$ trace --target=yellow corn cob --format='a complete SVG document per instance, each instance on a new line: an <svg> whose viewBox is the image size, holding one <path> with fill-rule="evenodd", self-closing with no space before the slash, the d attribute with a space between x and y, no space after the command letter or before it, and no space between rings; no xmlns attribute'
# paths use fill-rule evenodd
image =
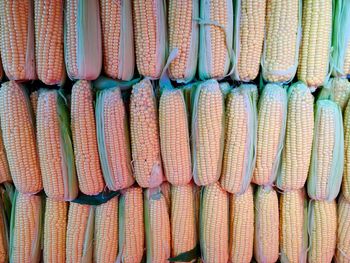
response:
<svg viewBox="0 0 350 263"><path fill-rule="evenodd" d="M92 262L93 253L93 243L94 221L94 207L89 205L84 205L71 202L69 208L67 228L66 243L66 262L69 263L88 262Z"/></svg>
<svg viewBox="0 0 350 263"><path fill-rule="evenodd" d="M226 191L223 190L218 183L214 183L203 188L201 193L200 216L200 241L202 258L204 262L209 263L227 262L229 252L228 247L229 239L228 241L229 233L229 197Z"/></svg>
<svg viewBox="0 0 350 263"><path fill-rule="evenodd" d="M197 226L198 224L198 216L196 213L196 203L199 196L200 195L196 194L197 188L192 182L188 184L183 186L171 186L171 197L172 195L171 204L171 224L172 246L171 244L172 252L172 257L175 257L182 253L189 251L195 248L197 244L198 240Z"/></svg>
<svg viewBox="0 0 350 263"><path fill-rule="evenodd" d="M276 177L281 155L284 139L287 114L287 94L284 87L274 84L267 84L265 87L259 101L258 116L257 141L257 149L256 166L252 180L255 184L266 185L273 183Z"/></svg>
<svg viewBox="0 0 350 263"><path fill-rule="evenodd" d="M348 103L348 101L350 97L350 83L346 78L334 77L329 80L329 82L327 86L322 88L320 96L325 96L325 97L330 99L337 103L340 107L342 111L344 111Z"/></svg>
<svg viewBox="0 0 350 263"><path fill-rule="evenodd" d="M233 10L232 1L228 0L216 0L210 1L200 0L200 16L203 21L200 25L200 35L199 58L198 70L200 79L223 78L228 73L232 57L233 23Z"/></svg>
<svg viewBox="0 0 350 263"><path fill-rule="evenodd" d="M247 189L245 193L238 195L230 195L230 233L229 250L229 254L230 262L235 263L247 263L251 262L253 251L254 229L254 212L253 189L251 185Z"/></svg>
<svg viewBox="0 0 350 263"><path fill-rule="evenodd" d="M266 21L266 35L262 60L262 72L264 79L270 82L286 82L292 79L296 73L298 61L299 40L301 36L301 26L298 21L301 21L301 7L299 7L300 0L279 1L275 0L267 0Z"/></svg>
<svg viewBox="0 0 350 263"><path fill-rule="evenodd" d="M57 201L50 198L46 198L45 214L44 231L44 241L43 258L44 262L49 262L56 263L65 262L66 242L66 238L67 216L68 206L66 202L62 201Z"/></svg>
<svg viewBox="0 0 350 263"><path fill-rule="evenodd" d="M221 173L221 167L223 151L224 131L224 99L218 83L216 80L209 80L200 84L198 87L195 95L192 116L192 129L193 143L192 147L193 173L194 179L197 185L208 185L217 181L218 181Z"/></svg>
<svg viewBox="0 0 350 263"><path fill-rule="evenodd" d="M0 111L1 125L3 140L8 160L10 171L15 185L18 190L23 193L36 193L43 189L36 143L35 132L29 99L25 89L20 85L13 81L8 81L10 82L3 83L0 92Z"/></svg>
<svg viewBox="0 0 350 263"><path fill-rule="evenodd" d="M132 26L132 5L131 1L115 0L100 0L101 20L102 37L103 59L103 68L107 76L123 80L129 80L133 77L135 64L134 51L133 31Z"/></svg>
<svg viewBox="0 0 350 263"><path fill-rule="evenodd" d="M234 77L236 80L249 81L254 80L259 73L260 61L265 33L265 18L266 0L237 0L235 3L235 8L234 49L237 61L234 73Z"/></svg>
<svg viewBox="0 0 350 263"><path fill-rule="evenodd" d="M344 68L344 72L346 75L350 75L350 41L348 41L348 43L345 54L347 55L345 55Z"/></svg>
<svg viewBox="0 0 350 263"><path fill-rule="evenodd" d="M281 171L277 178L277 185L280 189L287 190L296 190L303 187L307 178L310 163L312 146L314 123L314 99L309 88L303 82L297 82L290 87L288 91L288 106L286 130L284 146L282 156Z"/></svg>
<svg viewBox="0 0 350 263"><path fill-rule="evenodd" d="M118 253L118 197L115 197L103 204L96 207L95 216L95 221L94 244L94 262L115 263Z"/></svg>
<svg viewBox="0 0 350 263"><path fill-rule="evenodd" d="M36 122L37 108L39 93L38 91L33 91L30 95L30 101L34 117L35 122Z"/></svg>
<svg viewBox="0 0 350 263"><path fill-rule="evenodd" d="M119 201L119 243L118 247L119 247L118 262L123 263L136 263L141 262L143 256L144 250L144 232L143 209L143 199L142 188L138 187L131 187L123 191Z"/></svg>
<svg viewBox="0 0 350 263"><path fill-rule="evenodd" d="M308 253L308 263L331 263L336 248L337 230L337 208L335 200L330 202L324 201L309 201L311 202L309 214L309 231L310 235L309 239L310 245Z"/></svg>
<svg viewBox="0 0 350 263"><path fill-rule="evenodd" d="M307 204L304 189L299 189L294 191L288 192L284 192L280 197L280 245L281 257L280 259L282 263L291 263L306 262L307 256L308 241L307 230Z"/></svg>
<svg viewBox="0 0 350 263"><path fill-rule="evenodd" d="M150 0L146 1L142 0L135 0L133 3L133 14L134 26L135 44L136 62L138 70L141 75L153 78L159 78L166 60L166 9L164 0Z"/></svg>
<svg viewBox="0 0 350 263"><path fill-rule="evenodd" d="M279 212L278 199L276 191L272 189L266 189L262 186L259 186L255 195L254 205L255 207L255 227L254 250L254 256L257 262L265 263L269 263L276 262L279 256Z"/></svg>
<svg viewBox="0 0 350 263"><path fill-rule="evenodd" d="M165 175L168 181L173 185L179 186L188 184L192 178L191 163L191 158L188 119L186 105L182 91L178 89L167 89L162 92L159 104L159 115L160 137L162 158L163 162Z"/></svg>
<svg viewBox="0 0 350 263"><path fill-rule="evenodd" d="M68 76L73 79L95 80L100 74L102 63L101 25L100 23L99 0L65 0L65 26L64 39L65 63Z"/></svg>
<svg viewBox="0 0 350 263"><path fill-rule="evenodd" d="M131 186L135 181L132 174L131 163L131 156L129 134L127 115L121 93L120 88L113 88L97 92L97 96L95 109L96 115L97 135L99 152L104 179L109 189L116 191Z"/></svg>
<svg viewBox="0 0 350 263"><path fill-rule="evenodd" d="M342 196L341 196L338 201L338 218L337 241L337 248L335 258L337 263L348 263L350 260L350 203Z"/></svg>
<svg viewBox="0 0 350 263"><path fill-rule="evenodd" d="M344 170L342 188L342 192L345 199L349 202L350 202L350 103L348 103L344 115Z"/></svg>
<svg viewBox="0 0 350 263"><path fill-rule="evenodd" d="M329 61L331 44L332 24L332 0L303 0L302 25L303 29L299 57L298 79L303 81L310 87L315 88L322 85L325 81L329 70Z"/></svg>
<svg viewBox="0 0 350 263"><path fill-rule="evenodd" d="M11 215L11 228L10 245L11 243L10 252L10 263L39 263L41 254L41 233L43 225L42 200L40 196L34 195L27 195L17 192L16 191L13 201L13 205Z"/></svg>
<svg viewBox="0 0 350 263"><path fill-rule="evenodd" d="M257 124L256 107L256 102L253 97L254 90L258 90L255 85L248 84L244 84L238 88L234 89L228 94L226 99L225 144L223 159L223 168L220 183L225 190L231 193L244 193L249 185L252 176L255 163L256 129Z"/></svg>
<svg viewBox="0 0 350 263"><path fill-rule="evenodd" d="M65 76L64 56L63 45L63 19L64 0L35 0L35 8L34 12L35 20L35 55L38 78L47 85L61 84Z"/></svg>
<svg viewBox="0 0 350 263"><path fill-rule="evenodd" d="M173 60L169 67L169 72L170 78L179 82L188 82L194 77L197 68L199 31L198 23L192 19L199 16L199 0L169 0L168 18L169 38L169 51L178 48L178 54L177 58Z"/></svg>
<svg viewBox="0 0 350 263"><path fill-rule="evenodd" d="M133 86L130 102L130 122L131 140L134 175L138 184L142 187L155 187L160 185L163 180L163 174L160 153L160 149L158 121L156 101L152 85L149 79L145 79Z"/></svg>
<svg viewBox="0 0 350 263"><path fill-rule="evenodd" d="M1 57L5 73L10 80L31 80L36 79L34 55L34 35L33 2L32 0L13 1L3 0L0 3L0 10L3 12L0 18L1 26Z"/></svg>
<svg viewBox="0 0 350 263"><path fill-rule="evenodd" d="M171 242L169 210L167 206L166 200L159 188L146 189L144 199L145 205L145 220L145 225L147 252L147 262L153 262L166 263L171 254Z"/></svg>
<svg viewBox="0 0 350 263"><path fill-rule="evenodd" d="M92 88L90 82L83 80L75 83L72 89L71 110L71 121L72 133L75 157L80 190L85 194L90 195L95 195L102 191L103 191L104 185L102 174L99 161L98 149L96 133L96 129L93 106L93 99Z"/></svg>

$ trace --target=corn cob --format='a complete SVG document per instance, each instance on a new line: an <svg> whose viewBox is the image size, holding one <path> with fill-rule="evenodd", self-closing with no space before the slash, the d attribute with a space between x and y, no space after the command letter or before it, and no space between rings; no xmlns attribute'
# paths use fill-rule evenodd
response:
<svg viewBox="0 0 350 263"><path fill-rule="evenodd" d="M198 71L200 79L221 78L228 74L233 54L232 53L233 29L233 10L232 1L228 0L214 0L212 1L200 0L200 16L202 21L200 25L199 63L198 66Z"/></svg>
<svg viewBox="0 0 350 263"><path fill-rule="evenodd" d="M45 214L44 231L44 241L43 258L44 262L49 262L56 263L65 262L66 242L67 213L68 209L68 204L63 201L57 201L50 198L46 198Z"/></svg>
<svg viewBox="0 0 350 263"><path fill-rule="evenodd" d="M171 62L169 69L170 78L179 82L189 82L194 78L197 67L198 51L199 31L198 23L192 18L197 18L199 15L199 0L169 0L168 18L169 38L169 50L171 51L177 48L178 50L178 57Z"/></svg>
<svg viewBox="0 0 350 263"><path fill-rule="evenodd" d="M350 204L342 195L339 199L338 204L338 218L337 241L337 248L335 258L337 263L348 263L350 259Z"/></svg>
<svg viewBox="0 0 350 263"><path fill-rule="evenodd" d="M0 131L0 183L8 182L12 181L11 175L10 173L9 166L6 154L1 130Z"/></svg>
<svg viewBox="0 0 350 263"><path fill-rule="evenodd" d="M271 82L287 82L293 79L297 69L298 61L299 41L301 37L301 11L300 0L279 1L273 0L267 0L266 23L266 34L262 59L262 73L265 80Z"/></svg>
<svg viewBox="0 0 350 263"><path fill-rule="evenodd" d="M141 262L143 256L144 246L144 233L143 210L143 198L142 189L139 187L131 187L127 189L122 191L122 194L119 200L119 230L119 246L118 244L119 251L117 263L136 263Z"/></svg>
<svg viewBox="0 0 350 263"><path fill-rule="evenodd" d="M131 1L115 0L100 0L101 21L102 37L103 61L103 69L107 76L123 80L129 80L133 77L135 64L134 51L132 16L132 5Z"/></svg>
<svg viewBox="0 0 350 263"><path fill-rule="evenodd" d="M291 85L288 91L288 105L286 131L281 163L281 171L278 175L276 184L281 190L296 190L303 187L307 179L311 156L312 145L314 125L314 99L309 88L303 82L298 82Z"/></svg>
<svg viewBox="0 0 350 263"><path fill-rule="evenodd" d="M348 103L344 115L344 172L343 176L342 193L345 199L349 202L350 202L350 103Z"/></svg>
<svg viewBox="0 0 350 263"><path fill-rule="evenodd" d="M34 52L34 35L33 2L32 0L13 1L3 0L0 3L0 10L3 12L0 18L1 28L1 57L5 73L10 80L31 80L36 79Z"/></svg>
<svg viewBox="0 0 350 263"><path fill-rule="evenodd" d="M147 251L147 262L153 262L166 263L171 254L171 246L170 221L168 209L165 198L161 192L159 188L152 188L150 189L146 189L144 199L145 227Z"/></svg>
<svg viewBox="0 0 350 263"><path fill-rule="evenodd" d="M319 96L321 96L327 98L337 103L343 112L345 109L347 104L350 97L350 82L345 78L333 77L335 78L330 78L330 79L327 86L323 87Z"/></svg>
<svg viewBox="0 0 350 263"><path fill-rule="evenodd" d="M201 193L200 216L200 241L202 260L206 263L227 262L229 252L228 247L229 239L228 241L229 233L229 197L226 191L223 190L218 183L214 183L203 188Z"/></svg>
<svg viewBox="0 0 350 263"><path fill-rule="evenodd" d="M255 79L259 72L261 53L262 55L263 44L265 33L265 18L266 0L237 0L234 7L235 11L234 18L235 16L234 31L234 42L233 42L236 59L235 63L236 65L233 76L235 80L248 82Z"/></svg>
<svg viewBox="0 0 350 263"><path fill-rule="evenodd" d="M35 0L34 18L35 20L35 50L36 66L38 77L41 81L48 85L61 84L65 77L64 55L63 44L63 23L64 19L63 14L64 4L64 0Z"/></svg>
<svg viewBox="0 0 350 263"><path fill-rule="evenodd" d="M198 217L196 209L199 195L197 194L198 190L196 186L192 183L182 186L171 186L171 197L172 195L171 204L171 229L172 241L171 245L172 251L172 256L175 257L182 253L189 251L196 247L198 240L197 226L198 224Z"/></svg>
<svg viewBox="0 0 350 263"><path fill-rule="evenodd" d="M267 84L261 94L258 107L258 117L257 140L257 147L256 166L252 180L255 184L264 185L271 185L276 178L282 151L284 141L287 113L287 93L285 88L276 84Z"/></svg>
<svg viewBox="0 0 350 263"><path fill-rule="evenodd" d="M10 251L9 251L11 263L39 263L41 251L41 234L43 222L43 210L41 197L36 195L26 195L16 191L13 201L13 205L11 215Z"/></svg>
<svg viewBox="0 0 350 263"><path fill-rule="evenodd" d="M229 262L236 263L250 263L252 258L253 250L254 228L254 208L253 193L253 189L251 185L249 185L245 193L238 195L230 195L230 230L229 253Z"/></svg>
<svg viewBox="0 0 350 263"><path fill-rule="evenodd" d="M69 78L74 79L95 80L99 75L101 70L102 64L101 26L100 22L99 1L97 0L66 0L65 11L65 36L64 40L65 60L66 67Z"/></svg>
<svg viewBox="0 0 350 263"><path fill-rule="evenodd" d="M193 104L192 105L192 147L193 175L196 185L208 185L218 181L221 174L221 166L223 153L224 131L225 124L224 123L224 99L218 83L216 80L208 80L198 85L192 97Z"/></svg>
<svg viewBox="0 0 350 263"><path fill-rule="evenodd" d="M176 89L165 89L162 93L159 104L159 116L160 136L161 150L164 167L165 176L171 184L176 186L188 184L192 178L191 165L191 159L190 144L188 118L185 100L182 90Z"/></svg>
<svg viewBox="0 0 350 263"><path fill-rule="evenodd" d="M73 148L70 135L69 114L63 99L57 90L41 90L38 98L37 125L37 130L38 144L40 163L44 188L46 195L52 199L70 201L76 198L78 194L78 185L75 168Z"/></svg>
<svg viewBox="0 0 350 263"><path fill-rule="evenodd" d="M255 194L254 207L255 205L255 227L254 250L254 256L257 262L265 263L276 262L279 256L279 212L278 199L276 191L272 189L266 189L262 186L259 186Z"/></svg>
<svg viewBox="0 0 350 263"><path fill-rule="evenodd" d="M280 249L281 253L280 260L283 263L291 263L306 262L307 256L308 241L307 230L307 203L304 189L300 189L294 191L288 192L284 192L280 197Z"/></svg>
<svg viewBox="0 0 350 263"><path fill-rule="evenodd" d="M134 175L138 184L142 187L155 187L160 185L163 180L163 174L160 153L160 149L158 121L156 100L152 84L149 79L145 79L133 86L130 102L130 123L132 154L134 171Z"/></svg>
<svg viewBox="0 0 350 263"><path fill-rule="evenodd" d="M163 69L166 59L167 46L166 39L167 34L166 25L166 2L163 0L150 0L146 1L142 0L135 0L133 3L133 10L134 28L135 44L136 62L138 71L141 75L153 78L159 78Z"/></svg>
<svg viewBox="0 0 350 263"><path fill-rule="evenodd" d="M316 201L312 200L309 206L310 211L309 212L309 242L310 242L308 254L308 263L331 263L336 248L337 230L337 211L336 202L334 201L329 202L325 201Z"/></svg>
<svg viewBox="0 0 350 263"><path fill-rule="evenodd" d="M225 145L223 159L223 168L220 183L225 190L231 193L238 193L243 194L249 186L252 177L255 164L255 155L257 124L257 117L256 102L253 97L254 93L257 89L255 85L249 84L242 84L239 88L233 89L228 95L226 100Z"/></svg>
<svg viewBox="0 0 350 263"><path fill-rule="evenodd" d="M131 186L135 181L132 175L131 162L131 156L129 135L127 117L120 89L118 88L113 88L104 90L98 91L95 106L97 139L100 159L104 179L109 189L116 191Z"/></svg>
<svg viewBox="0 0 350 263"><path fill-rule="evenodd" d="M9 219L7 216L5 208L5 202L1 201L0 202L0 262L2 263L9 262L9 228L8 223Z"/></svg>
<svg viewBox="0 0 350 263"><path fill-rule="evenodd" d="M94 207L89 205L84 205L76 203L71 202L69 208L67 228L66 243L66 263L88 262L92 262L93 253L93 244L94 222Z"/></svg>
<svg viewBox="0 0 350 263"><path fill-rule="evenodd" d="M11 174L15 185L18 190L23 193L36 193L43 189L36 143L35 132L29 98L24 87L13 81L8 81L10 82L3 83L0 92L0 112L2 135Z"/></svg>
<svg viewBox="0 0 350 263"><path fill-rule="evenodd" d="M71 125L77 172L80 190L85 194L90 195L95 195L102 191L103 191L104 185L99 159L96 132L96 128L93 107L93 99L92 88L90 82L83 80L75 83L72 89L71 108Z"/></svg>
<svg viewBox="0 0 350 263"><path fill-rule="evenodd" d="M103 204L96 207L95 215L94 250L94 262L115 263L118 253L118 197L115 197Z"/></svg>
<svg viewBox="0 0 350 263"><path fill-rule="evenodd" d="M309 87L316 88L322 85L326 80L329 69L329 61L331 48L332 20L332 0L303 0L302 25L303 29L299 57L298 79L305 82Z"/></svg>
<svg viewBox="0 0 350 263"><path fill-rule="evenodd" d="M312 150L311 163L308 180L308 194L311 199L332 201L336 198L339 192L342 178L344 157L344 143L342 119L342 114L340 108L336 103L329 100L319 100L316 102L315 115L315 129Z"/></svg>

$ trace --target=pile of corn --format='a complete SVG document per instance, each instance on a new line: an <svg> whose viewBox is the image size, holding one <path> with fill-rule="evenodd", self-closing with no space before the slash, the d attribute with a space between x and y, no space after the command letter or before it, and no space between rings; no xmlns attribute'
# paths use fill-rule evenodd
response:
<svg viewBox="0 0 350 263"><path fill-rule="evenodd" d="M267 263L278 262L350 262L350 102L350 6L350 0L54 0L0 0L0 77L2 81L0 92L0 262L74 262L129 263L201 262L205 263L252 262Z"/></svg>

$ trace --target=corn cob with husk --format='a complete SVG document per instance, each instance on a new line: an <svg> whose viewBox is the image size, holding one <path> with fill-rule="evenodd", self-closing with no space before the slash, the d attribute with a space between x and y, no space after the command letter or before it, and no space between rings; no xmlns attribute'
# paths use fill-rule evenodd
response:
<svg viewBox="0 0 350 263"><path fill-rule="evenodd" d="M34 22L33 1L31 0L14 1L2 0L0 3L0 10L3 12L0 18L1 28L1 52L2 64L7 77L11 80L31 80L36 79L34 52Z"/></svg>
<svg viewBox="0 0 350 263"><path fill-rule="evenodd" d="M235 80L248 82L254 80L257 76L259 72L260 62L262 52L265 33L265 24L266 0L236 0L234 6L234 16L235 20L234 25L234 39L233 43L236 61L235 62L235 68L233 76Z"/></svg>
<svg viewBox="0 0 350 263"><path fill-rule="evenodd" d="M66 0L65 11L65 36L64 40L65 62L67 73L70 79L76 79L93 80L97 78L100 74L102 63L101 25L100 21L99 0Z"/></svg>
<svg viewBox="0 0 350 263"><path fill-rule="evenodd" d="M107 202L96 207L95 215L94 238L94 262L114 263L116 261L118 253L118 197L114 197Z"/></svg>
<svg viewBox="0 0 350 263"><path fill-rule="evenodd" d="M166 59L167 49L166 7L166 0L150 0L146 1L142 0L135 0L133 3L134 38L135 44L136 64L139 73L144 76L154 78L159 78L162 72Z"/></svg>
<svg viewBox="0 0 350 263"><path fill-rule="evenodd" d="M252 177L255 164L256 150L257 122L257 115L256 102L254 98L254 92L258 90L255 85L249 84L242 84L239 88L235 88L228 94L226 99L225 138L225 145L223 157L223 162L222 173L220 181L222 188L231 193L236 193L243 194L249 186Z"/></svg>
<svg viewBox="0 0 350 263"><path fill-rule="evenodd" d="M348 101L350 97L350 82L345 78L333 77L335 78L330 78L330 79L326 86L321 89L321 93L320 96L325 97L337 103L341 109L343 111L344 111L348 103Z"/></svg>
<svg viewBox="0 0 350 263"><path fill-rule="evenodd" d="M42 197L37 195L27 195L16 191L12 201L11 223L9 259L11 263L39 263L41 255L41 239L43 224L43 210Z"/></svg>
<svg viewBox="0 0 350 263"><path fill-rule="evenodd" d="M94 116L92 87L90 83L84 79L75 83L72 89L71 108L71 123L76 167L80 190L85 194L90 195L95 195L103 191L104 187L104 183L101 170L99 158L97 141L95 120Z"/></svg>
<svg viewBox="0 0 350 263"><path fill-rule="evenodd" d="M259 186L255 194L254 200L255 214L255 226L254 249L254 256L257 262L265 263L269 263L276 262L279 256L279 210L278 199L277 194L275 190L271 188L264 188L263 186Z"/></svg>
<svg viewBox="0 0 350 263"><path fill-rule="evenodd" d="M43 258L44 262L48 262L55 263L65 262L66 252L66 235L67 221L68 203L63 201L58 201L50 198L46 198L44 227Z"/></svg>
<svg viewBox="0 0 350 263"><path fill-rule="evenodd" d="M230 228L229 251L229 262L236 263L247 263L251 262L253 251L254 229L254 209L253 192L253 188L250 184L247 189L243 194L235 195L230 195Z"/></svg>
<svg viewBox="0 0 350 263"><path fill-rule="evenodd" d="M62 94L56 90L46 90L42 89L39 93L37 112L37 129L38 145L40 164L44 188L46 195L52 199L70 201L76 198L78 194L78 184L75 167L73 148L71 137L69 113Z"/></svg>
<svg viewBox="0 0 350 263"><path fill-rule="evenodd" d="M228 241L229 233L229 197L227 192L220 187L219 183L213 183L213 184L203 187L201 191L200 210L200 242L202 261L208 263L227 262L229 252L228 247L229 239Z"/></svg>
<svg viewBox="0 0 350 263"><path fill-rule="evenodd" d="M171 254L171 234L169 212L169 207L167 206L167 202L160 189L160 187L155 188L150 188L145 190L144 199L144 216L146 239L146 246L147 262L153 262L166 263Z"/></svg>
<svg viewBox="0 0 350 263"><path fill-rule="evenodd" d="M199 0L169 0L168 18L169 40L169 52L173 51L174 49L178 49L178 55L171 63L169 67L169 72L170 78L180 83L184 82L186 83L190 81L194 78L196 72L198 55L199 27L197 22L192 18L197 18L199 15Z"/></svg>
<svg viewBox="0 0 350 263"><path fill-rule="evenodd" d="M252 180L255 184L262 185L270 185L275 181L277 174L282 152L285 134L287 114L287 93L285 88L276 84L266 84L259 99L258 110L257 144L256 165Z"/></svg>
<svg viewBox="0 0 350 263"><path fill-rule="evenodd" d="M335 252L336 247L337 231L337 206L335 201L328 202L324 201L311 200L309 206L309 224L308 228L309 236L309 241L310 243L308 253L308 263L328 263L332 262L332 259Z"/></svg>
<svg viewBox="0 0 350 263"><path fill-rule="evenodd" d="M309 88L303 82L298 82L291 85L288 91L288 106L285 139L281 163L281 169L276 181L277 187L283 190L296 190L303 187L307 179L311 156L314 125L314 99Z"/></svg>
<svg viewBox="0 0 350 263"><path fill-rule="evenodd" d="M303 188L295 191L286 192L282 193L280 197L280 261L283 263L306 262L307 257L308 241L307 222L308 222L306 194Z"/></svg>
<svg viewBox="0 0 350 263"><path fill-rule="evenodd" d="M350 259L350 203L342 196L341 196L338 201L338 213L338 217L337 240L337 245L335 258L337 263L348 263Z"/></svg>
<svg viewBox="0 0 350 263"><path fill-rule="evenodd" d="M179 89L165 88L162 92L159 104L159 125L161 150L165 176L170 183L176 186L188 184L192 178L191 163L190 141L189 132L188 117L186 105L184 98L183 91Z"/></svg>
<svg viewBox="0 0 350 263"><path fill-rule="evenodd" d="M342 193L345 199L349 202L350 202L350 103L348 103L344 115L344 123L343 121L344 129L344 170L342 188Z"/></svg>
<svg viewBox="0 0 350 263"><path fill-rule="evenodd" d="M64 0L35 0L34 16L35 28L35 50L36 68L39 79L43 82L48 85L62 84L65 77L64 54L63 45L64 39L63 26L64 18L63 14L64 4Z"/></svg>
<svg viewBox="0 0 350 263"><path fill-rule="evenodd" d="M152 84L149 79L145 79L133 86L130 102L130 123L131 143L134 174L137 183L142 187L150 187L150 188L159 186L163 180L163 170L162 168L159 137L158 118L156 99Z"/></svg>
<svg viewBox="0 0 350 263"><path fill-rule="evenodd" d="M311 199L332 201L336 198L339 192L341 184L343 170L344 156L344 139L342 118L342 114L339 106L333 101L320 99L316 102L315 113L315 130L314 134L310 170L308 180L308 194Z"/></svg>
<svg viewBox="0 0 350 263"><path fill-rule="evenodd" d="M191 101L192 113L191 129L192 135L192 150L193 174L194 180L197 185L208 185L218 181L221 174L221 167L223 154L225 118L224 111L224 98L218 82L215 80L209 80L199 84L193 91Z"/></svg>
<svg viewBox="0 0 350 263"><path fill-rule="evenodd" d="M0 112L2 135L8 161L10 171L15 185L18 191L24 193L36 193L42 190L42 182L39 163L32 112L29 98L24 87L14 81L8 81L10 82L3 83L0 92Z"/></svg>
<svg viewBox="0 0 350 263"><path fill-rule="evenodd" d="M200 31L199 54L198 72L200 79L223 78L229 73L231 65L233 61L232 40L233 42L233 8L232 1L228 0L218 0L210 1L200 0Z"/></svg>
<svg viewBox="0 0 350 263"><path fill-rule="evenodd" d="M127 114L125 110L124 104L120 88L115 87L108 89L97 91L96 103L95 108L97 137L98 147L102 170L104 179L109 189L114 191L126 188L132 185L135 181L132 174L131 161L131 156L128 124L127 119Z"/></svg>
<svg viewBox="0 0 350 263"><path fill-rule="evenodd" d="M106 75L116 79L129 80L133 77L135 64L134 51L134 46L132 18L132 1L114 0L100 0L100 4L102 37L103 61L103 68Z"/></svg>
<svg viewBox="0 0 350 263"><path fill-rule="evenodd" d="M299 63L297 75L299 80L303 81L310 87L314 89L326 82L329 69L329 65L331 49L332 25L332 0L303 0L302 23L302 27L303 29L299 55Z"/></svg>
<svg viewBox="0 0 350 263"><path fill-rule="evenodd" d="M66 263L88 262L92 262L93 256L93 244L95 208L93 206L80 204L71 202L69 207L67 227L66 244Z"/></svg>
<svg viewBox="0 0 350 263"><path fill-rule="evenodd" d="M143 219L144 214L143 205L143 197L142 188L138 187L131 187L123 191L119 199L119 210L118 214L119 218L118 220L119 224L119 240L118 246L119 252L117 260L118 263L132 263L141 262L144 252L144 223Z"/></svg>

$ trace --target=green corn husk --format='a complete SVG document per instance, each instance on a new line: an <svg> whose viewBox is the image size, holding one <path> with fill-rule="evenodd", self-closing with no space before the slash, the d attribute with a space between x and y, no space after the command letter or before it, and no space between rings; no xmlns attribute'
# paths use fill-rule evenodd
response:
<svg viewBox="0 0 350 263"><path fill-rule="evenodd" d="M330 79L327 85L321 89L321 92L319 96L322 98L329 99L337 103L340 107L343 113L345 109L347 104L350 97L350 83L346 78L342 78L334 77L335 78L330 78Z"/></svg>
<svg viewBox="0 0 350 263"><path fill-rule="evenodd" d="M309 198L316 200L322 200L331 201L335 199L339 193L342 179L344 159L344 139L342 118L342 114L339 106L333 101L320 99L316 102L315 115L315 126L311 162L311 163L307 185ZM334 145L330 156L326 156L331 163L330 171L326 171L327 180L326 182L320 181L320 176L324 176L324 168L320 167L320 163L318 162L318 158L323 157L324 159L324 152L318 152L321 150L319 145L329 139L326 135L334 136ZM326 130L322 131L318 126L323 122L328 123L327 118L332 118L333 127L328 126L324 129L330 128L329 129L333 128L334 132ZM326 117L324 112L327 108L331 110L331 116Z"/></svg>

